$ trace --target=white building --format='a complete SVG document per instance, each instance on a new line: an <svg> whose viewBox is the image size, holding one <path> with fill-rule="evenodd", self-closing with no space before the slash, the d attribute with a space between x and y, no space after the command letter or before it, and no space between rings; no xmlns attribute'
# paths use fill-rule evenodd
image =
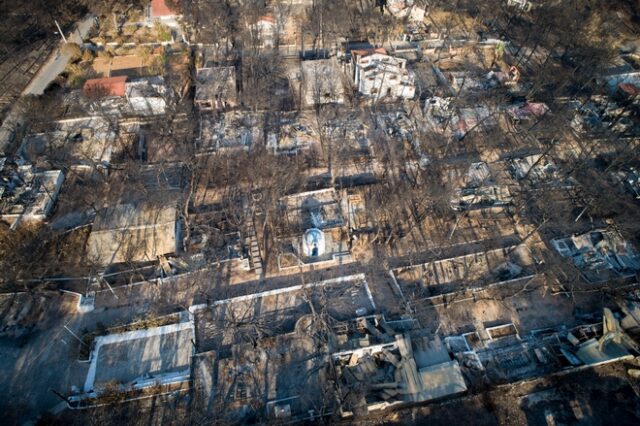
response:
<svg viewBox="0 0 640 426"><path fill-rule="evenodd" d="M398 58L387 55L385 49L371 49L369 50L353 50L351 53L354 66L354 76L355 84L358 90L362 95L371 97L375 100L383 98L406 99L410 99L414 97L415 93L415 83L413 74L406 69L407 59Z"/></svg>
<svg viewBox="0 0 640 426"><path fill-rule="evenodd" d="M271 15L266 15L259 18L258 21L251 25L250 29L251 31L252 39L259 43L257 44L264 48L273 48L276 46L276 42L281 31L281 25L275 17Z"/></svg>

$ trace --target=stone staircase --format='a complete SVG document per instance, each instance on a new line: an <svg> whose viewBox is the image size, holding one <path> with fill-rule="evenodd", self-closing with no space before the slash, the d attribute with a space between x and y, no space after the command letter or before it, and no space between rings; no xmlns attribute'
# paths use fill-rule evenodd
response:
<svg viewBox="0 0 640 426"><path fill-rule="evenodd" d="M249 260L251 268L254 270L257 279L261 279L263 275L263 268L262 261L253 219L253 214L252 210L249 206L249 203L245 200L243 207L245 219L244 224L244 234L246 247L249 247Z"/></svg>

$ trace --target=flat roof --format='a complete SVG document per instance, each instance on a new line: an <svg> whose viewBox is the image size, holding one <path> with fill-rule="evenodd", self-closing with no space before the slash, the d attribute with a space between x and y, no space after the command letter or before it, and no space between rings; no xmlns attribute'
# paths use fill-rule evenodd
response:
<svg viewBox="0 0 640 426"><path fill-rule="evenodd" d="M172 383L182 381L189 378L193 350L194 326L190 321L153 328L126 332L97 337L95 341L95 348L91 355L91 362L83 390L88 393L93 392L110 383L115 383L141 388L154 385L159 382L164 383Z"/></svg>
<svg viewBox="0 0 640 426"><path fill-rule="evenodd" d="M24 139L20 148L20 155L29 161L35 161L39 157L46 156L51 159L71 160L75 163L83 164L91 160L93 166L95 162L110 162L115 146L118 130L116 125L101 117L82 117L51 122L51 127L47 128L45 132L28 134Z"/></svg>
<svg viewBox="0 0 640 426"><path fill-rule="evenodd" d="M132 204L122 204L101 210L97 216L87 243L89 255L101 264L117 263L129 261L153 260L159 255L175 252L177 247L176 232L176 208L169 206L154 208L147 206L136 206Z"/></svg>
<svg viewBox="0 0 640 426"><path fill-rule="evenodd" d="M462 375L460 367L457 361L453 360L423 368L418 371L423 385L421 392L421 398L425 401L465 392L467 389L466 384Z"/></svg>

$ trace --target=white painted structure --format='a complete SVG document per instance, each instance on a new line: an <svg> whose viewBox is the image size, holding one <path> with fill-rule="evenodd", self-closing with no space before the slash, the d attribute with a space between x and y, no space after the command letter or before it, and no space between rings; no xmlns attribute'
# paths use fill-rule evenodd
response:
<svg viewBox="0 0 640 426"><path fill-rule="evenodd" d="M398 58L382 53L383 49L377 49L364 52L358 51L352 51L354 62L354 76L355 84L358 90L362 95L372 97L375 101L382 98L411 99L415 96L415 83L413 74L406 69L407 59Z"/></svg>
<svg viewBox="0 0 640 426"><path fill-rule="evenodd" d="M161 76L145 78L125 83L125 96L128 101L130 109L130 113L137 115L149 116L165 114L167 104L166 100L167 94L167 87L164 80Z"/></svg>
<svg viewBox="0 0 640 426"><path fill-rule="evenodd" d="M83 389L85 393L90 395L98 390L95 383L97 371L100 367L98 362L100 350L104 347L123 343L127 344L142 340L146 341L163 336L186 332L190 339L194 339L195 333L193 321L185 322L147 329L138 330L96 337L95 345L90 358L90 365ZM181 383L190 379L190 351L186 350L183 356L185 360L175 367L185 367L181 369L172 368L165 371L161 368L157 371L149 372L140 370L141 376L133 381L130 385L132 389L140 389L161 384ZM153 346L144 348L145 353L132 355L142 364L148 363L151 357L159 357L158 352L162 350L178 352L181 348L166 348Z"/></svg>
<svg viewBox="0 0 640 426"><path fill-rule="evenodd" d="M325 254L325 238L324 233L320 230L316 228L311 228L305 232L303 239L303 252L305 256L310 257L316 257L321 256Z"/></svg>

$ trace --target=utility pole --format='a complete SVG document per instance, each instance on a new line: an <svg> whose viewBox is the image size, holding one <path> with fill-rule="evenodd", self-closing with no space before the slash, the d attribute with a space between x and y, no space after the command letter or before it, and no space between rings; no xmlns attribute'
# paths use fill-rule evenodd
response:
<svg viewBox="0 0 640 426"><path fill-rule="evenodd" d="M54 19L54 22L65 44L67 43L67 41L66 37L65 37L63 32L58 23L57 20Z"/></svg>

